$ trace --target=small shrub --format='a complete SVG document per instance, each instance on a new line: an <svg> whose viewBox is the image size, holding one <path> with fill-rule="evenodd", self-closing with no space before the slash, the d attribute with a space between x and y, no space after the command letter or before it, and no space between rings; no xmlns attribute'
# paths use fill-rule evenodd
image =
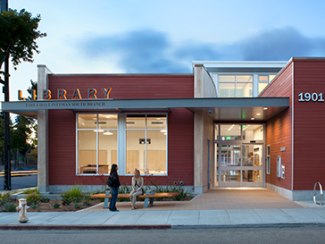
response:
<svg viewBox="0 0 325 244"><path fill-rule="evenodd" d="M74 209L76 209L80 208L80 206L76 201L74 204Z"/></svg>
<svg viewBox="0 0 325 244"><path fill-rule="evenodd" d="M89 195L85 195L84 197L84 201L90 201L91 199Z"/></svg>
<svg viewBox="0 0 325 244"><path fill-rule="evenodd" d="M1 196L2 200L2 201L7 202L11 201L10 200L10 193L7 193Z"/></svg>
<svg viewBox="0 0 325 244"><path fill-rule="evenodd" d="M71 203L72 202L80 202L82 198L83 200L84 195L80 186L73 186L72 188L67 190L60 195L63 201Z"/></svg>
<svg viewBox="0 0 325 244"><path fill-rule="evenodd" d="M89 201L84 200L82 204L84 205L82 206L91 206L91 202Z"/></svg>
<svg viewBox="0 0 325 244"><path fill-rule="evenodd" d="M60 203L64 206L68 205L72 202L68 199L66 200L62 200L62 203Z"/></svg>
<svg viewBox="0 0 325 244"><path fill-rule="evenodd" d="M28 205L30 205L35 202L36 202L41 198L41 194L36 192L35 192L31 194L26 197L26 198Z"/></svg>
<svg viewBox="0 0 325 244"><path fill-rule="evenodd" d="M0 207L4 205L6 202L5 201L0 199Z"/></svg>
<svg viewBox="0 0 325 244"><path fill-rule="evenodd" d="M30 207L31 209L35 209L40 207L38 203L36 202L32 202L34 203L31 203Z"/></svg>
<svg viewBox="0 0 325 244"><path fill-rule="evenodd" d="M53 208L58 209L60 205L59 203L54 203L52 206Z"/></svg>
<svg viewBox="0 0 325 244"><path fill-rule="evenodd" d="M51 200L47 197L40 197L39 200L41 202L46 203L50 201Z"/></svg>
<svg viewBox="0 0 325 244"><path fill-rule="evenodd" d="M5 203L4 210L6 212L16 212L16 208L15 204L11 203L7 203L6 205Z"/></svg>

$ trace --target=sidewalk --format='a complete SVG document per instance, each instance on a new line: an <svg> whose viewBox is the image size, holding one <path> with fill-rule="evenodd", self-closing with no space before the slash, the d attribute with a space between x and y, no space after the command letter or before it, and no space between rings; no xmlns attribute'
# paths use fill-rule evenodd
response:
<svg viewBox="0 0 325 244"><path fill-rule="evenodd" d="M145 209L142 208L144 202L137 202L138 210L130 211L130 202L118 202L117 207L121 212L111 212L103 208L103 203L77 212L28 212L29 223L24 224L18 223L19 213L0 213L0 230L11 229L60 229L64 230L73 229L112 229L110 228L126 229L139 228L143 229L190 228L211 228L240 227L297 226L304 225L325 225L325 206L316 205L311 202L293 202L269 190L265 189L263 190L254 190L246 191L226 190L210 191L198 196L190 202L155 202L153 207Z"/></svg>
<svg viewBox="0 0 325 244"><path fill-rule="evenodd" d="M325 225L325 206L318 208L273 209L241 209L219 210L185 210L163 211L122 211L117 213L111 212L89 212L85 211L81 212L30 213L28 213L29 222L25 224L18 223L19 213L0 213L0 229L60 229L64 230L69 229L99 229L122 228L128 229L133 228L140 228L145 229L154 228L158 229L171 228L194 228L229 227L246 227L289 226L312 224L318 224Z"/></svg>

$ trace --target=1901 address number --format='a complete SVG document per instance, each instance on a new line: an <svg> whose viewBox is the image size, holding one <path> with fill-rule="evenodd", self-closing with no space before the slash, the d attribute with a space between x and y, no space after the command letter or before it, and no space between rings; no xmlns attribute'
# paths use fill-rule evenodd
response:
<svg viewBox="0 0 325 244"><path fill-rule="evenodd" d="M297 96L299 97L298 101L301 102L307 102L313 100L311 101L318 102L316 101L320 102L324 102L323 95L322 93L319 94L315 93L309 94L311 93L301 93Z"/></svg>

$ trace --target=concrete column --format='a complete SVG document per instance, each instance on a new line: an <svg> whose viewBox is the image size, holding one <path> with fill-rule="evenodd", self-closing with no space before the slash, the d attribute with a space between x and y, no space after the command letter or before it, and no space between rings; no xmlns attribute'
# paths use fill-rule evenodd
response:
<svg viewBox="0 0 325 244"><path fill-rule="evenodd" d="M208 185L212 183L208 181L209 168L208 170L208 140L210 140L210 177L213 170L213 150L214 146L213 133L213 119L207 114L202 111L196 111L194 115L194 192L198 194L207 191ZM203 65L198 64L194 66L194 97L197 98L213 97L217 97L217 94L214 82L209 73L208 73ZM213 181L213 176L209 179Z"/></svg>
<svg viewBox="0 0 325 244"><path fill-rule="evenodd" d="M49 169L48 158L48 110L38 110L37 114L38 126L38 188L40 192L48 192L49 178L48 173ZM48 75L50 72L45 65L38 65L37 99L38 100L42 100L42 94L43 90L49 88L48 81Z"/></svg>
<svg viewBox="0 0 325 244"><path fill-rule="evenodd" d="M213 133L213 121L208 115L203 112L197 111L194 115L194 190L196 194L202 193L208 190L208 184L213 184L213 178L211 175L213 171L213 167L214 163L213 160L213 150L214 146ZM208 165L208 140L210 140L210 182L208 182L208 176L209 172Z"/></svg>

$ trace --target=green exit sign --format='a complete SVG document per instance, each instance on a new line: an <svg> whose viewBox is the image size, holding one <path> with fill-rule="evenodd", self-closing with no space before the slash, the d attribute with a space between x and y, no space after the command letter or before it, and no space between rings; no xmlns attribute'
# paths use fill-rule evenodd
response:
<svg viewBox="0 0 325 244"><path fill-rule="evenodd" d="M231 138L231 136L226 136L226 140L230 140Z"/></svg>

